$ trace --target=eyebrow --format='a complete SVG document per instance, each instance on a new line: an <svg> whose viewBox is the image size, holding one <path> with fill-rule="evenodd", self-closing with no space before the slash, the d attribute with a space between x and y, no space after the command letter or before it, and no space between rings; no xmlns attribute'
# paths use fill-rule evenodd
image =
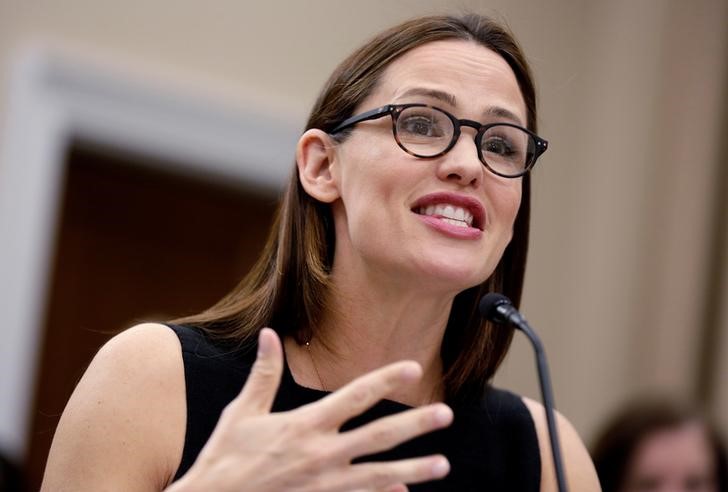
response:
<svg viewBox="0 0 728 492"><path fill-rule="evenodd" d="M424 96L439 100L447 103L452 106L456 106L456 100L455 96L446 92L440 90L418 87L414 87L407 90L399 96L403 97L415 95Z"/></svg>
<svg viewBox="0 0 728 492"><path fill-rule="evenodd" d="M413 87L402 93L399 97L414 96L423 96L442 101L453 107L457 106L455 96L449 93L440 90L420 87ZM484 114L488 116L492 116L510 120L523 126L524 122L515 113L505 108L498 106L488 107Z"/></svg>
<svg viewBox="0 0 728 492"><path fill-rule="evenodd" d="M487 115L511 120L514 122L525 126L524 122L515 114L511 111L507 109L498 106L494 106L487 109L485 113Z"/></svg>

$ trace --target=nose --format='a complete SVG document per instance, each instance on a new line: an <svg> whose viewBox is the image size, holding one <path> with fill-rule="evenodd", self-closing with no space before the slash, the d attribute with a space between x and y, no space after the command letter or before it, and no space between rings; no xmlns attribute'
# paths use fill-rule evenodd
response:
<svg viewBox="0 0 728 492"><path fill-rule="evenodd" d="M475 130L470 128L463 128L458 140L450 151L442 157L437 167L437 171L438 177L444 181L454 182L462 186L466 186L477 188L482 182L485 169L479 158L474 139Z"/></svg>

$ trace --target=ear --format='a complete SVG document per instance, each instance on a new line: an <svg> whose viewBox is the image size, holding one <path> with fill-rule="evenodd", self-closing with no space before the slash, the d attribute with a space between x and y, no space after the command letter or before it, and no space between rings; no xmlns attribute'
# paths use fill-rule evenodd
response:
<svg viewBox="0 0 728 492"><path fill-rule="evenodd" d="M339 198L339 191L336 179L336 155L335 144L329 135L318 129L310 129L303 134L298 142L296 150L296 162L298 169L299 178L303 187L308 194L321 202L330 203Z"/></svg>

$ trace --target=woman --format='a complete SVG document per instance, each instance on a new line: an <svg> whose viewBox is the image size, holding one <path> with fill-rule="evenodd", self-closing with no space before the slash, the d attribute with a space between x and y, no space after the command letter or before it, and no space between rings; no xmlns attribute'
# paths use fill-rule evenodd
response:
<svg viewBox="0 0 728 492"><path fill-rule="evenodd" d="M725 446L716 430L695 410L665 398L649 398L634 402L623 409L607 424L595 442L592 454L604 492L728 492L728 459Z"/></svg>
<svg viewBox="0 0 728 492"><path fill-rule="evenodd" d="M525 59L510 34L488 19L470 14L462 18L434 17L415 19L384 32L342 62L326 83L297 146L295 168L269 241L257 265L235 291L207 312L169 325L147 324L130 329L109 342L95 358L64 412L52 447L44 483L45 490L95 490L109 486L126 490L346 491L357 490L410 490L555 490L543 410L537 403L486 386L507 351L513 331L481 322L476 303L485 292L499 291L519 302L528 240L529 171L547 143L536 136L536 94ZM571 490L599 489L588 455L569 423L559 419Z"/></svg>

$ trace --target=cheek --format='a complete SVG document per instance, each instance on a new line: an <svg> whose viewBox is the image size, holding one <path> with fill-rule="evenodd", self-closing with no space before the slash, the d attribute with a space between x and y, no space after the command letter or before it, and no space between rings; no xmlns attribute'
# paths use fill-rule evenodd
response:
<svg viewBox="0 0 728 492"><path fill-rule="evenodd" d="M356 151L356 159L351 159L351 152L345 155L341 162L339 181L340 191L340 206L349 234L355 234L361 230L375 230L383 224L390 204L394 200L397 189L397 184L392 166L386 164L391 163L391 157L370 145L369 148L358 147Z"/></svg>
<svg viewBox="0 0 728 492"><path fill-rule="evenodd" d="M360 139L352 139L349 144L341 153L341 163L339 171L339 178L342 202L347 211L354 212L366 211L375 212L396 198L398 193L402 192L405 180L404 165L396 158L400 156L384 142Z"/></svg>
<svg viewBox="0 0 728 492"><path fill-rule="evenodd" d="M521 180L510 180L507 182L500 182L493 186L487 191L497 224L496 227L506 229L509 231L508 239L510 239L517 214L520 207L522 195L522 187Z"/></svg>

